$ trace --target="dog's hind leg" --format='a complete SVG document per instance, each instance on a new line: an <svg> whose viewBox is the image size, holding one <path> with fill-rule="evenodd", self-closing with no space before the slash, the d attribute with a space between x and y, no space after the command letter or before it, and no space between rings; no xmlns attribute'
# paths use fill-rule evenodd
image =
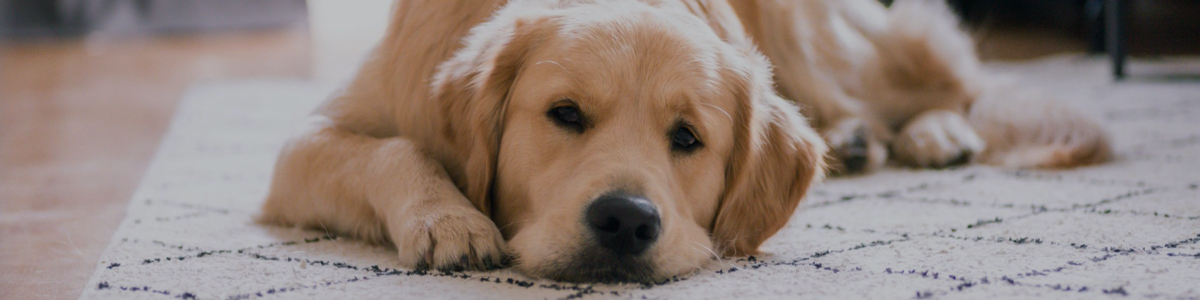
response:
<svg viewBox="0 0 1200 300"><path fill-rule="evenodd" d="M831 28L845 28L847 21L834 13L842 3L831 1L747 1L729 1L760 51L769 59L773 66L777 90L781 95L797 103L811 126L818 130L830 147L828 165L831 172L845 174L870 172L882 166L887 158L886 146L892 132L868 112L861 100L847 93L840 76L854 72L858 54L865 48L851 47L855 45L864 46L866 42L845 42ZM881 8L873 11L883 13Z"/></svg>
<svg viewBox="0 0 1200 300"><path fill-rule="evenodd" d="M892 148L893 156L901 163L912 166L937 168L969 162L973 154L979 153L984 150L985 144L960 113L946 110L930 110L922 113L907 123L893 141Z"/></svg>
<svg viewBox="0 0 1200 300"><path fill-rule="evenodd" d="M1095 163L1108 159L1112 155L1106 135L1096 123L1079 112L1016 86L999 86L996 78L982 71L969 37L957 28L957 21L944 4L931 1L899 1L888 11L889 25L885 31L870 38L878 50L877 58L863 71L864 92L861 97L870 109L900 131L892 146L893 154L901 163L921 167L938 167L952 163L972 161L1009 167L1065 167Z"/></svg>
<svg viewBox="0 0 1200 300"><path fill-rule="evenodd" d="M972 105L967 117L969 123L987 144L986 150L977 157L977 162L1013 168L1039 167L1044 168L1064 168L1099 163L1111 159L1113 154L1108 136L1104 129L1090 117L1074 108L1034 91L1011 88L998 87L990 89Z"/></svg>
<svg viewBox="0 0 1200 300"><path fill-rule="evenodd" d="M894 158L901 164L918 167L940 167L969 162L973 156L984 151L985 144L964 118L972 102L979 96L986 82L969 37L957 28L957 21L944 4L927 1L900 1L887 10L887 26L867 26L876 24L863 24L855 27L873 44L875 50L859 73L861 87L855 91L875 117L891 128L899 129L890 146Z"/></svg>

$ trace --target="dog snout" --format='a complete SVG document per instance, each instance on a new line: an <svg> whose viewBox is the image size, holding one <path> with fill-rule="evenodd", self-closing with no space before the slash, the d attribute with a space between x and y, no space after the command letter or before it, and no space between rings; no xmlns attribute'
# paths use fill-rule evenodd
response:
<svg viewBox="0 0 1200 300"><path fill-rule="evenodd" d="M590 204L586 212L587 223L599 245L619 256L631 256L641 254L655 242L661 231L660 216L656 207L645 198L634 196L614 194L609 194L599 198Z"/></svg>

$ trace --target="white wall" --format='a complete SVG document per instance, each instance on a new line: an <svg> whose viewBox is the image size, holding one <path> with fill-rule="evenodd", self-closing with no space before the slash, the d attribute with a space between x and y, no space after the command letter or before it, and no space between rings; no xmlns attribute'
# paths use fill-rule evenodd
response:
<svg viewBox="0 0 1200 300"><path fill-rule="evenodd" d="M357 68L365 55L381 38L385 30L393 1L375 0L357 0L349 1L327 0L308 0L309 23L313 45L313 75L316 80L341 82L347 80Z"/></svg>

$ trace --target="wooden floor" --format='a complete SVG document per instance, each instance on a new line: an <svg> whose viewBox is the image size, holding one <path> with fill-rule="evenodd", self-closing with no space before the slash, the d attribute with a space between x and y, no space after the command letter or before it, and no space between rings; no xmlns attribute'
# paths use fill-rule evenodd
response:
<svg viewBox="0 0 1200 300"><path fill-rule="evenodd" d="M305 29L163 37L125 37L11 42L0 46L0 299L76 299L124 213L125 206L164 133L180 95L193 82L205 80L226 80L250 77L308 77L310 70L310 47Z"/></svg>

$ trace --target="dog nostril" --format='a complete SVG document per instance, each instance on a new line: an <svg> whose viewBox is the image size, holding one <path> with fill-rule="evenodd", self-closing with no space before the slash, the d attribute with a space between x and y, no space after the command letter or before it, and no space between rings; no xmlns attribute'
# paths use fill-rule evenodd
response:
<svg viewBox="0 0 1200 300"><path fill-rule="evenodd" d="M637 255L648 249L650 245L654 243L661 231L661 221L656 207L646 199L621 195L605 195L594 201L588 207L585 213L586 223L593 233L593 237L599 245L617 255Z"/></svg>
<svg viewBox="0 0 1200 300"><path fill-rule="evenodd" d="M642 240L652 240L656 239L658 234L658 230L656 226L654 227L647 225L638 226L635 232L635 238Z"/></svg>
<svg viewBox="0 0 1200 300"><path fill-rule="evenodd" d="M610 217L605 219L600 223L594 224L596 229L606 232L612 232L614 233L620 230L620 221L615 217Z"/></svg>

